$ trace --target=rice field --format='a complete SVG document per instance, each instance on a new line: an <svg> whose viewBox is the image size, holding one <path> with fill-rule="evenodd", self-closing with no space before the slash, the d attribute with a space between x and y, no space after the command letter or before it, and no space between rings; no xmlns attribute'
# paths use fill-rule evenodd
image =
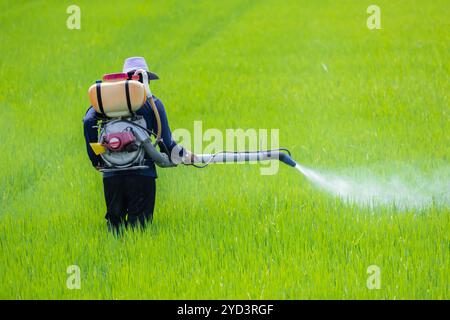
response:
<svg viewBox="0 0 450 320"><path fill-rule="evenodd" d="M145 56L150 68L162 78L152 84L152 92L164 102L173 131L181 127L194 132L194 121L202 121L203 128L278 129L280 145L290 149L295 160L309 168L350 174L363 168L383 177L400 174L407 182L428 191L436 178L447 181L437 192L447 198L450 191L450 116L449 99L450 7L448 1L376 1L381 10L381 30L368 30L368 1L237 0L213 1L57 1L30 1L0 1L0 299L448 299L450 274L450 210L447 202L416 208L387 205L372 207L347 202L318 188L293 168L281 164L277 175L260 175L260 165L213 165L201 170L186 166L158 170L157 199L153 223L145 232L129 230L119 238L107 232L101 175L91 167L84 145L82 119L89 104L87 88L105 73L120 72L126 56ZM77 4L81 11L81 29L67 29L67 6ZM81 288L68 289L68 266L79 266ZM379 269L379 289L368 286L371 265ZM427 177L426 181L414 179L415 174Z"/></svg>

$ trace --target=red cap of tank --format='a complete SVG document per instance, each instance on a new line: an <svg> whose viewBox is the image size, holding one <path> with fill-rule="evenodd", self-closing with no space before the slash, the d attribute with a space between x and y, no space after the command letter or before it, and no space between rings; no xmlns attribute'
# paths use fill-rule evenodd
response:
<svg viewBox="0 0 450 320"><path fill-rule="evenodd" d="M130 79L127 73L111 73L109 74L105 74L102 79L104 80L102 81L108 82L121 81ZM131 80L139 80L139 75L133 75L131 78Z"/></svg>

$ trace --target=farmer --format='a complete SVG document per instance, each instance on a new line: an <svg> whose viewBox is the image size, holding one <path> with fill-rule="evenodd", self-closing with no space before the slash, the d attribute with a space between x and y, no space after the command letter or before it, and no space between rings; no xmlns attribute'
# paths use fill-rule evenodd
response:
<svg viewBox="0 0 450 320"><path fill-rule="evenodd" d="M106 219L110 230L117 231L121 225L140 226L144 227L146 223L152 221L155 202L156 187L155 182L157 175L154 162L146 156L145 163L148 168L109 172L103 172L103 178L104 194L107 208ZM94 167L98 170L103 166L102 158L94 153L89 143L98 141L97 121L104 118L91 106L87 111L83 120L84 126L84 133L88 155ZM173 141L164 106L160 100L153 96L161 121L161 137L170 154L175 146L179 149L184 162L188 163L194 156ZM136 74L141 74L149 97L150 93L149 85L151 80L160 79L157 75L149 71L146 61L141 57L126 58L123 68L124 73L134 72ZM155 115L149 104L145 103L135 114L144 116L148 129L155 129L157 125Z"/></svg>

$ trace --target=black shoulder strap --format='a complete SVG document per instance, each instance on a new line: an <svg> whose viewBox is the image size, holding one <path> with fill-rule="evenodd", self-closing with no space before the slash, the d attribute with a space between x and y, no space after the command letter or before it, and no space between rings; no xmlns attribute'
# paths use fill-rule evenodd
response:
<svg viewBox="0 0 450 320"><path fill-rule="evenodd" d="M96 86L97 99L99 106L99 108L102 114L106 117L106 115L104 111L103 106L101 92L101 83L97 81Z"/></svg>
<svg viewBox="0 0 450 320"><path fill-rule="evenodd" d="M131 115L132 114L133 114L130 98L129 86L129 82L127 79L125 82L125 88L127 104L128 109Z"/></svg>

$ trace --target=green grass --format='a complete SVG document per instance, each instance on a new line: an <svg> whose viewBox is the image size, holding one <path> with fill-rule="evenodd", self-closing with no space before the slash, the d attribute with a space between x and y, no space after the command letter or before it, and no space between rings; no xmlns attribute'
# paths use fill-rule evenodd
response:
<svg viewBox="0 0 450 320"><path fill-rule="evenodd" d="M258 165L212 166L202 170L185 167L159 171L155 221L145 232L129 232L117 239L106 231L101 176L90 167L84 146L81 120L88 105L87 88L104 73L120 71L125 56L144 55L161 80L153 84L153 92L165 102L172 128L192 128L194 120L202 120L204 128L280 128L280 144L290 148L296 160L311 167L334 170L375 166L389 172L395 162L415 166L423 172L448 169L450 151L449 92L450 8L447 1L376 1L381 8L382 30L368 31L366 8L373 2L357 1L224 1L163 1L111 2L77 1L81 8L81 30L66 29L66 8L72 1L1 1L0 6L0 298L12 299L229 298L273 299L346 298L367 299L448 299L450 274L450 217L448 207L402 211L389 208L368 209L346 204L314 188L298 173L284 165L276 176L260 176ZM81 267L81 290L66 289L66 267L75 264ZM381 268L381 290L366 288L367 266L374 264Z"/></svg>

